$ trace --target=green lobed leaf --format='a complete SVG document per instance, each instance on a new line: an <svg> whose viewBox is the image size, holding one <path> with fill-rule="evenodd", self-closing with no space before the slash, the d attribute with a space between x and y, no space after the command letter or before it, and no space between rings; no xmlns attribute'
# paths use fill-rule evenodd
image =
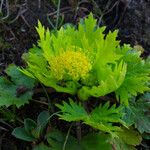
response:
<svg viewBox="0 0 150 150"><path fill-rule="evenodd" d="M49 144L50 144L50 148L52 148L52 150L62 150L63 148L66 137L66 134L63 133L58 130L53 129L53 130L48 133L46 137ZM70 134L66 143L65 150L75 150L79 149L80 150L80 148L78 144L77 139L76 139L72 136Z"/></svg>
<svg viewBox="0 0 150 150"><path fill-rule="evenodd" d="M126 64L125 64L122 62L120 62L117 67L116 64L113 70L109 68L108 70L104 66L103 70L107 70L106 74L105 75L100 74L100 76L105 76L105 79L100 81L100 84L97 86L88 87L86 86L82 86L82 88L78 91L78 95L81 100L87 100L89 96L91 96L98 97L103 96L114 91L118 89L124 80L126 72L126 68L127 68Z"/></svg>
<svg viewBox="0 0 150 150"><path fill-rule="evenodd" d="M37 119L37 125L39 126L43 126L48 123L49 119L50 116L48 111L42 111L39 115Z"/></svg>
<svg viewBox="0 0 150 150"><path fill-rule="evenodd" d="M114 131L119 131L120 129L120 127L116 125L116 126L112 124L115 123L119 123L123 125L125 125L125 124L121 118L122 118L124 114L122 112L122 107L117 107L114 105L110 107L109 103L105 103L105 105L101 105L93 110L89 115L85 110L83 106L77 104L71 100L70 99L70 103L68 104L65 102L63 102L63 105L57 104L56 106L60 109L61 109L62 114L57 115L62 119L68 121L80 121L80 120L84 122L85 124L89 125L94 128L102 131L105 132L111 133L114 137L115 135Z"/></svg>
<svg viewBox="0 0 150 150"><path fill-rule="evenodd" d="M125 79L121 86L116 90L116 94L118 99L120 99L121 102L127 105L128 105L128 99L132 97L132 96L136 96L139 94L137 93L142 93L142 94L147 91L150 91L149 85L148 84L150 81L150 76L149 78L150 72L150 59L144 60L140 57L141 53L139 51L135 51L133 50L125 53L123 58L124 60L127 64L127 71Z"/></svg>
<svg viewBox="0 0 150 150"><path fill-rule="evenodd" d="M126 144L134 146L136 146L140 144L142 140L142 138L139 132L135 130L131 129L133 128L127 129L128 128L123 128L121 132L120 130L117 134L119 138L123 140Z"/></svg>
<svg viewBox="0 0 150 150"><path fill-rule="evenodd" d="M8 83L7 79L2 77L0 79L0 106L5 106L7 107L13 105L17 105L15 106L19 107L25 104L26 102L27 104L29 100L32 99L33 92L30 90L24 91L26 92L22 94L21 92L21 95L17 96L17 90L18 88L22 88L27 89L24 87L19 87L15 85L12 83Z"/></svg>
<svg viewBox="0 0 150 150"><path fill-rule="evenodd" d="M129 104L130 104L128 108L125 109L126 116L125 114L124 120L128 125L129 126L133 125L134 123L135 127L136 128L137 128L140 133L145 133L143 132L150 133L150 117L149 113L150 107L150 94L148 93L145 94L145 95L136 100L134 99L131 100Z"/></svg>
<svg viewBox="0 0 150 150"><path fill-rule="evenodd" d="M131 128L130 129L124 128L122 128L122 130L116 133L119 136L117 137L116 137L111 140L113 148L117 150L136 150L135 146L139 145L141 143L142 139L141 135L135 130Z"/></svg>
<svg viewBox="0 0 150 150"><path fill-rule="evenodd" d="M97 133L92 133L94 134L89 134L85 136L81 139L80 143L77 142L77 139L76 139L72 136L70 134L66 143L65 150L94 150L92 149L97 150L103 149L104 150L111 150L112 148L112 146L110 142L110 136L105 134ZM54 150L62 150L63 148L66 137L67 136L63 133L57 130L53 130L49 132L46 138L47 138L48 143L50 144L50 148L52 148Z"/></svg>
<svg viewBox="0 0 150 150"><path fill-rule="evenodd" d="M71 122L69 121L76 121L85 120L83 119L87 117L87 113L83 107L82 108L81 104L77 105L77 104L73 102L74 101L70 99L69 104L68 104L65 102L63 102L63 105L57 104L56 105L60 110L61 108L61 113L62 111L63 115L60 114L58 115L60 118L61 119Z"/></svg>
<svg viewBox="0 0 150 150"><path fill-rule="evenodd" d="M43 111L38 115L37 122L37 126L35 130L34 129L33 134L35 134L38 139L42 134L42 133L49 121L49 119L50 115L48 111Z"/></svg>
<svg viewBox="0 0 150 150"><path fill-rule="evenodd" d="M115 123L119 123L125 126L126 126L124 120L123 122L122 117L124 116L124 112L123 114L122 111L123 107L122 106L116 107L116 105L112 105L111 108L109 102L106 103L104 105L100 105L100 106L95 108L91 113L92 114L90 114L88 119L84 121L85 123L86 124L92 126L92 127L100 130L104 132L110 133L114 137L116 136L115 131L119 131L121 130L120 126L112 124Z"/></svg>
<svg viewBox="0 0 150 150"><path fill-rule="evenodd" d="M0 106L5 106L7 107L13 105L17 105L15 106L19 107L25 104L25 103L29 103L27 102L32 99L33 91L32 93L32 88L33 88L35 84L35 80L30 78L26 76L18 70L18 68L14 65L10 65L6 70L6 72L9 76L12 79L10 80L9 80L5 77L0 77Z"/></svg>
<svg viewBox="0 0 150 150"><path fill-rule="evenodd" d="M112 140L112 144L114 149L117 150L136 150L136 148L134 146L128 145L122 140L118 138L116 138Z"/></svg>
<svg viewBox="0 0 150 150"><path fill-rule="evenodd" d="M23 75L21 71L19 71L19 68L13 64L12 64L8 66L5 71L7 74L7 75L11 77L11 81L17 85L18 86L25 86L27 88L32 89L33 88L35 84L35 80L32 80L34 79L27 77L29 76L25 76L24 73Z"/></svg>
<svg viewBox="0 0 150 150"><path fill-rule="evenodd" d="M29 118L28 118L24 120L24 126L25 130L28 134L32 134L32 132L37 126L36 122L33 120Z"/></svg>
<svg viewBox="0 0 150 150"><path fill-rule="evenodd" d="M98 133L91 133L93 134L88 134L88 135L83 137L80 144L82 148L82 150L102 150L100 149L105 150L112 150L112 146L110 142L109 143L110 139L110 136L106 134Z"/></svg>
<svg viewBox="0 0 150 150"><path fill-rule="evenodd" d="M19 139L30 142L32 142L36 140L36 138L35 138L30 134L26 132L25 128L19 127L18 127L14 129L12 133L12 135Z"/></svg>
<svg viewBox="0 0 150 150"><path fill-rule="evenodd" d="M32 150L53 150L51 148L43 143L38 144L40 145L35 146Z"/></svg>

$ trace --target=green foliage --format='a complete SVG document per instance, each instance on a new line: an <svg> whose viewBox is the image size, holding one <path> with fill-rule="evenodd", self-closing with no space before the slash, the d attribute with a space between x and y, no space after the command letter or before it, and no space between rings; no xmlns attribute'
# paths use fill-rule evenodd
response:
<svg viewBox="0 0 150 150"><path fill-rule="evenodd" d="M63 105L57 104L56 105L60 110L61 108L61 110L63 114L64 115L57 115L61 117L59 118L62 119L70 122L71 121L78 121L86 119L87 115L88 115L85 109L83 109L85 108L81 106L81 104L78 105L75 103L70 99L70 103L68 104L65 102L63 102Z"/></svg>
<svg viewBox="0 0 150 150"><path fill-rule="evenodd" d="M124 114L122 112L122 106L116 107L116 105L115 104L111 106L110 107L109 102L108 102L103 105L99 105L101 106L97 107L91 112L90 117L86 122L85 120L85 123L92 126L97 129L101 130L105 132L111 133L114 137L115 135L114 131L119 131L120 129L121 128L117 125L114 125L114 123L119 123L123 125L125 125L125 124L122 119L122 118Z"/></svg>
<svg viewBox="0 0 150 150"><path fill-rule="evenodd" d="M33 148L33 150L52 150L52 149L43 143L40 143L40 144Z"/></svg>
<svg viewBox="0 0 150 150"><path fill-rule="evenodd" d="M119 138L114 138L112 139L112 143L113 147L117 150L135 150L137 149L133 146L136 146L140 144L142 140L142 138L138 132L132 129L128 129L124 128L122 130L116 133L117 134Z"/></svg>
<svg viewBox="0 0 150 150"><path fill-rule="evenodd" d="M91 133L93 134L88 134L88 135L83 137L81 141L82 150L93 150L91 149L98 150L102 149L105 150L112 150L112 146L110 142L110 138L111 139L109 135L100 133Z"/></svg>
<svg viewBox="0 0 150 150"><path fill-rule="evenodd" d="M65 102L63 102L63 105L61 105L57 104L57 107L61 109L62 114L59 114L60 119L62 119L68 121L77 121L81 120L84 123L91 126L92 127L99 130L110 133L114 136L116 136L115 133L115 131L119 131L120 129L120 127L116 125L113 125L113 123L119 123L123 125L125 125L125 124L122 120L123 115L122 111L122 107L121 106L117 107L114 105L110 107L109 103L108 102L103 105L99 105L101 106L95 108L90 114L87 113L83 106L79 105L74 102L70 100L70 104L68 104Z"/></svg>
<svg viewBox="0 0 150 150"><path fill-rule="evenodd" d="M17 127L19 128L15 128L12 134L17 138L25 141L32 142L30 141L34 141L37 139L34 137L29 133L24 129L26 128Z"/></svg>
<svg viewBox="0 0 150 150"><path fill-rule="evenodd" d="M132 96L136 96L138 93L142 93L149 90L148 83L150 79L149 76L150 65L149 61L145 61L140 58L140 52L132 50L132 48L126 45L120 47L119 43L116 39L118 31L110 32L104 39L103 31L105 30L105 26L101 28L97 27L96 20L94 19L92 13L88 17L80 22L77 29L71 26L67 26L66 28L62 28L56 32L51 32L43 27L39 21L37 31L39 35L40 39L37 47L35 46L26 53L23 57L27 64L26 68L21 71L31 77L37 79L45 85L54 88L58 92L63 92L71 94L77 94L81 100L87 100L91 96L97 97L105 95L114 91L119 101L128 105L128 99Z"/></svg>
<svg viewBox="0 0 150 150"><path fill-rule="evenodd" d="M47 141L49 145L47 145L47 147L50 150L69 150L91 150L93 149L98 150L102 148L104 149L102 150L111 150L112 148L112 146L110 142L111 139L109 135L97 133L89 134L85 136L81 139L80 143L77 142L77 139L70 135L69 136L67 141L66 142L65 149L64 148L64 144L66 139L66 135L58 130L53 129L53 130L49 132L46 136ZM34 150L44 150L44 149L46 146L42 143L38 145Z"/></svg>
<svg viewBox="0 0 150 150"><path fill-rule="evenodd" d="M123 128L122 130L117 133L118 137L123 140L126 144L130 145L135 146L139 145L141 143L142 139L141 135L139 134L140 133L132 129Z"/></svg>
<svg viewBox="0 0 150 150"><path fill-rule="evenodd" d="M149 91L149 87L148 84L150 79L149 74L150 76L150 59L147 59L145 62L141 57L140 59L141 52L139 51L127 51L124 55L123 59L127 64L127 71L125 79L121 86L117 89L116 94L118 98L119 98L127 104L128 103L128 99L132 97L133 96L137 96L138 93L144 93L144 91Z"/></svg>
<svg viewBox="0 0 150 150"><path fill-rule="evenodd" d="M0 106L8 106L6 107L13 105L17 105L15 106L19 107L23 105L29 101L32 97L33 92L32 91L33 88L35 83L35 80L30 78L26 76L18 70L18 68L14 65L10 65L6 70L7 75L12 79L10 81L9 78L1 76L0 79Z"/></svg>
<svg viewBox="0 0 150 150"><path fill-rule="evenodd" d="M97 150L101 149L108 150L114 149L119 150L135 150L135 147L140 144L142 139L141 135L148 139L150 132L149 128L150 124L149 109L150 111L150 95L148 93L136 100L133 98L139 94L149 91L150 71L150 58L143 60L141 57L141 51L135 50L128 45L121 46L120 48L119 43L116 39L118 31L110 32L106 37L103 33L105 27L99 28L92 14L90 14L87 19L81 20L77 28L68 25L55 32L45 28L38 21L38 26L36 29L39 35L38 45L30 49L29 52L24 54L23 57L28 67L19 69L15 65L10 65L6 70L6 76L0 78L0 106L7 106L16 105L18 108L26 103L32 98L32 90L35 84L35 79L48 87L51 87L57 91L71 94L77 96L78 102L74 102L71 98L68 103L63 101L63 104L56 104L57 108L59 108L61 112L54 112L50 117L49 112L44 111L38 115L36 123L34 120L28 118L24 120L24 126L22 127L15 128L12 134L17 138L34 143L33 150L85 150L89 150L93 149ZM93 128L93 133L85 134L81 135L82 139L71 136L71 128L73 124L70 127L67 134L53 128L52 125L47 127L50 118L57 114L60 119L70 122L80 122ZM119 105L113 104L108 101L107 102L96 107L85 108L83 100L88 100L89 97L97 97L104 96L113 92L114 92L118 101L122 104ZM137 130L137 131L133 129L133 124ZM58 19L56 25L58 28Z"/></svg>
<svg viewBox="0 0 150 150"><path fill-rule="evenodd" d="M124 118L124 120L129 126L134 125L136 129L137 128L140 133L142 133L147 132L145 133L150 133L150 127L149 129L150 125L150 93L146 93L145 95L140 98L136 100L134 99L130 101L130 104L128 108L126 108L125 113L126 114Z"/></svg>
<svg viewBox="0 0 150 150"><path fill-rule="evenodd" d="M58 130L53 129L53 130L48 133L50 134L47 134L46 139L47 137L47 141L52 149L53 150L62 150L63 148L66 137L66 134L63 133ZM79 148L78 144L77 139L70 135L69 136L67 142L65 146L65 150L74 150L79 149Z"/></svg>
<svg viewBox="0 0 150 150"><path fill-rule="evenodd" d="M83 150L90 150L94 148L96 150L100 150L98 149L102 148L105 150L111 150L111 146L112 148L110 141L111 141L111 137L107 134L94 133L84 136L80 142L79 144L77 140L77 139L70 135L68 135L67 141L66 139L67 135L58 130L54 129L52 129L46 133L44 137L46 141L47 145L43 142L42 142L34 147L33 150L48 150L46 149L52 150L63 150L61 149L70 150L78 150L76 149ZM32 134L35 129L37 126L36 122L30 119L26 119L24 123L24 127L19 127L14 130L12 134L17 138L30 142L35 142L37 141L39 137L38 138L36 137ZM43 116L45 112L41 115ZM64 145L65 143L65 147Z"/></svg>
<svg viewBox="0 0 150 150"><path fill-rule="evenodd" d="M49 113L46 111L44 111L40 113L37 119L37 123L33 120L28 118L24 120L24 127L18 127L13 130L12 135L19 139L27 141L32 141L32 142L37 140L38 139L39 139L43 132L43 130L44 130L46 126L49 121L49 117L50 117Z"/></svg>
<svg viewBox="0 0 150 150"><path fill-rule="evenodd" d="M92 133L88 134L85 136L83 136L79 144L77 141L77 139L70 135L69 134L67 142L66 140L66 135L58 130L54 129L53 129L46 135L46 139L48 144L46 145L43 143L41 143L37 146L36 146L34 150L40 150L49 149L47 148L54 150L77 150L100 150L100 149L107 150L112 150L113 148L117 150L133 150L137 149L133 146L139 145L139 144L141 141L141 137L138 132L130 129L123 129L115 134L119 135L117 136L119 137L112 138L110 135L101 133ZM64 143L66 144L64 149Z"/></svg>
<svg viewBox="0 0 150 150"><path fill-rule="evenodd" d="M123 111L121 106L117 107L114 105L110 106L108 102L94 109L91 113L87 113L81 104L77 104L70 99L70 103L63 102L63 105L57 104L57 107L61 109L62 113L63 114L59 114L60 119L63 119L67 121L82 121L86 124L91 126L96 129L103 131L103 133L91 133L87 135L82 137L80 143L78 143L76 138L68 134L63 133L58 130L52 128L46 132L45 136L43 134L43 130L46 126L50 118L49 113L46 111L42 112L38 117L36 122L30 119L25 119L24 123L24 127L15 128L12 134L16 137L23 140L32 142L36 142L42 136L45 140L33 148L35 150L47 150L45 149L60 150L64 149L67 150L77 150L75 149L84 150L89 150L93 149L98 150L102 148L107 150L111 150L113 148L120 150L124 149L125 150L135 150L135 146L139 145L142 139L141 135L136 131L131 128L127 129L128 128L123 128L119 125L124 125L124 122L122 120L123 115L122 111ZM106 132L111 134L103 134ZM44 143L46 139L47 144Z"/></svg>

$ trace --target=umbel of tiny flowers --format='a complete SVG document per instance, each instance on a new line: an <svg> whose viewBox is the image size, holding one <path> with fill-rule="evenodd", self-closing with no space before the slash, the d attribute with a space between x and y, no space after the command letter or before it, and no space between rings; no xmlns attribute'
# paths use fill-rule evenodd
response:
<svg viewBox="0 0 150 150"><path fill-rule="evenodd" d="M72 50L65 51L61 50L63 51L62 54L56 56L50 57L48 61L50 66L51 72L51 73L55 79L56 78L58 81L63 80L68 80L68 79L72 80L77 81L81 79L86 79L87 76L92 67L92 66L88 57L81 51L77 50L78 51Z"/></svg>

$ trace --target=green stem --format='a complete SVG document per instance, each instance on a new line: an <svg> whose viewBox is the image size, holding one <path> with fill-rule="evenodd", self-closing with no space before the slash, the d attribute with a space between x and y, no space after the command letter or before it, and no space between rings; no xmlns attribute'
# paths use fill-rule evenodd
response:
<svg viewBox="0 0 150 150"><path fill-rule="evenodd" d="M61 0L59 0L58 3L57 10L57 14L56 27L55 27L57 31L58 27L59 20L60 14L60 8Z"/></svg>
<svg viewBox="0 0 150 150"><path fill-rule="evenodd" d="M49 23L52 27L52 28L56 30L54 25L50 19L48 15L47 14L47 19Z"/></svg>
<svg viewBox="0 0 150 150"><path fill-rule="evenodd" d="M49 121L52 117L60 113L62 111L60 111L53 113L47 120Z"/></svg>
<svg viewBox="0 0 150 150"><path fill-rule="evenodd" d="M43 85L42 83L41 85L47 98L48 102L48 109L52 111L53 112L54 112L53 109L50 99L50 98L44 86Z"/></svg>
<svg viewBox="0 0 150 150"><path fill-rule="evenodd" d="M65 140L65 141L63 145L63 149L61 150L65 150L68 139L71 129L73 125L73 123L72 123L68 130Z"/></svg>
<svg viewBox="0 0 150 150"><path fill-rule="evenodd" d="M79 144L81 140L81 122L79 121L80 122L76 122L76 130L78 142Z"/></svg>

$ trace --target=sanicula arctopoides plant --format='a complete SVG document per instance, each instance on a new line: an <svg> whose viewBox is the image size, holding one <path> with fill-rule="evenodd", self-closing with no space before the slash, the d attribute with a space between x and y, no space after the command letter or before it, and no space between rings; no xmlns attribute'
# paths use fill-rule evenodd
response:
<svg viewBox="0 0 150 150"><path fill-rule="evenodd" d="M39 21L37 29L40 39L38 42L38 46L35 46L29 50L29 52L23 55L23 57L28 66L24 69L21 69L22 72L31 77L37 79L46 86L54 88L58 92L63 92L75 95L77 94L80 100L87 100L90 96L97 97L103 96L112 92L115 92L118 100L128 106L128 100L131 96L135 96L139 93L142 93L149 90L148 83L150 79L149 75L150 73L150 64L148 60L143 60L140 56L142 52L134 50L130 45L119 46L119 42L116 38L118 33L118 31L111 32L105 37L103 33L105 27L98 28L96 21L91 13L89 16L80 22L77 29L73 26L69 26L60 28L57 32L51 32L43 27Z"/></svg>

